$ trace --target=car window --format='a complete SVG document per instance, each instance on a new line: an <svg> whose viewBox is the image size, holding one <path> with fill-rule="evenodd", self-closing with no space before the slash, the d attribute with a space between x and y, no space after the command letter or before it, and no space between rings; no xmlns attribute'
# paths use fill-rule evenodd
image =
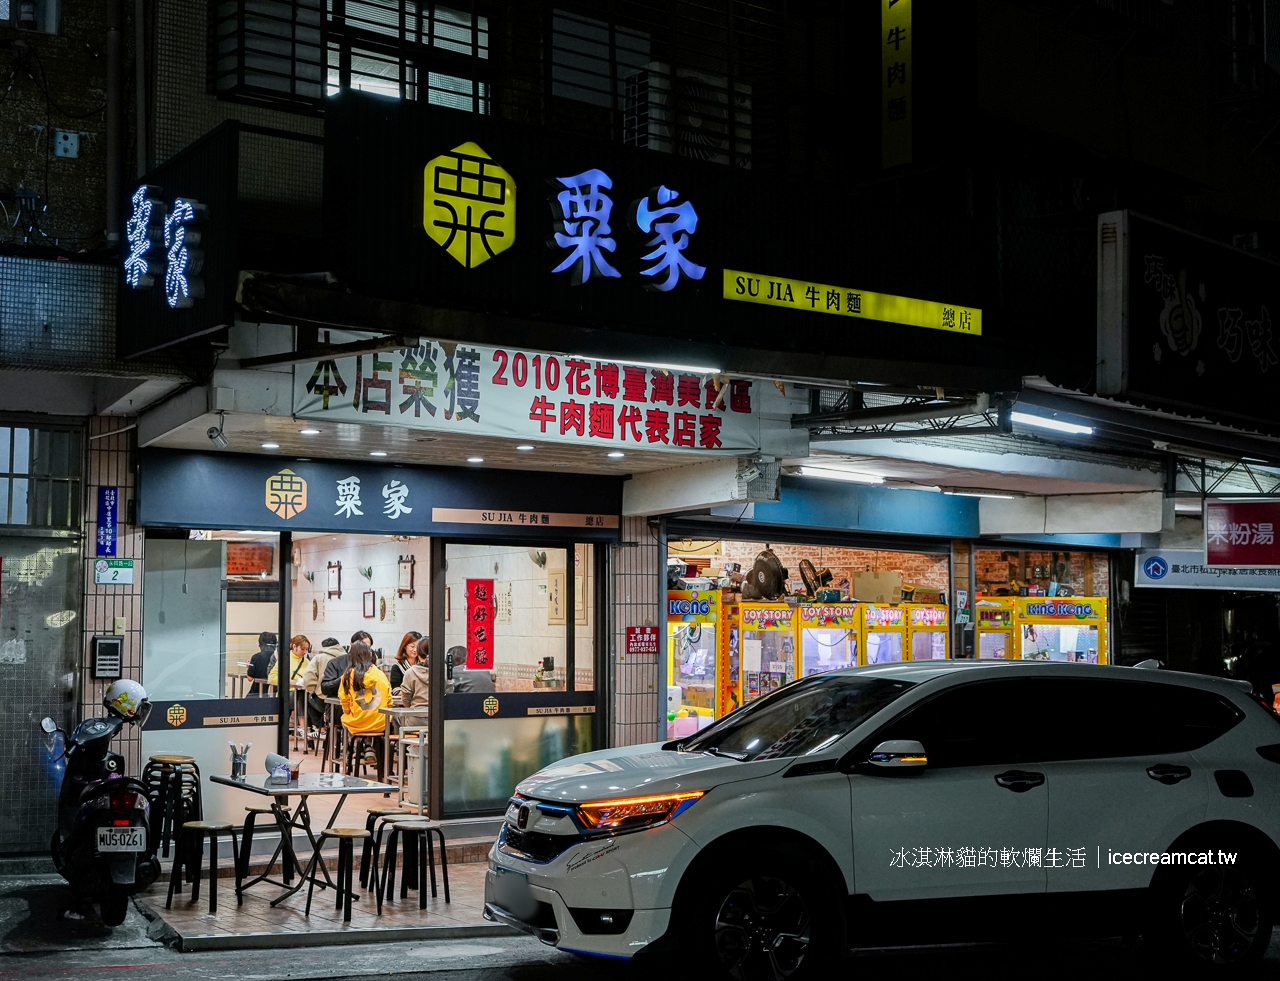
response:
<svg viewBox="0 0 1280 981"><path fill-rule="evenodd" d="M814 676L789 685L735 712L683 744L683 749L690 752L714 752L745 760L801 756L830 746L912 687L913 683L852 675Z"/></svg>

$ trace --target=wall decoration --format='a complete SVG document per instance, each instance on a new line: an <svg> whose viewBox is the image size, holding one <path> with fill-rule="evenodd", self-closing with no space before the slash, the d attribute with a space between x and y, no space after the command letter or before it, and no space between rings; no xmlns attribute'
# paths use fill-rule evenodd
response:
<svg viewBox="0 0 1280 981"><path fill-rule="evenodd" d="M373 590L369 590L362 593L363 607L363 614L364 618L373 618L376 614L376 594Z"/></svg>
<svg viewBox="0 0 1280 981"><path fill-rule="evenodd" d="M575 576L574 580L575 614L575 625L585 626L588 622L588 615L586 595L586 571L584 567L584 559L585 545L580 543L575 545L574 554Z"/></svg>
<svg viewBox="0 0 1280 981"><path fill-rule="evenodd" d="M357 567L359 574L368 580L372 579L373 570L372 566L367 566L365 567Z"/></svg>
<svg viewBox="0 0 1280 981"><path fill-rule="evenodd" d="M329 562L327 566L327 596L332 597L341 598L341 561Z"/></svg>
<svg viewBox="0 0 1280 981"><path fill-rule="evenodd" d="M548 573L547 594L547 625L566 625L566 615L565 604L566 574L564 570L557 570Z"/></svg>
<svg viewBox="0 0 1280 981"><path fill-rule="evenodd" d="M451 620L451 587L447 586L446 585L444 593L444 620L447 622Z"/></svg>
<svg viewBox="0 0 1280 981"><path fill-rule="evenodd" d="M416 557L411 554L407 556L398 556L398 580L397 595L413 598L415 594L414 584Z"/></svg>
<svg viewBox="0 0 1280 981"><path fill-rule="evenodd" d="M396 591L389 589L380 589L378 593L378 618L380 622L394 623L396 618Z"/></svg>
<svg viewBox="0 0 1280 981"><path fill-rule="evenodd" d="M312 606L312 622L318 624L323 624L325 621L325 599L321 597L313 599Z"/></svg>
<svg viewBox="0 0 1280 981"><path fill-rule="evenodd" d="M466 634L466 669L489 671L494 665L494 583L492 579L470 579L466 580L467 599L466 606L467 625Z"/></svg>
<svg viewBox="0 0 1280 981"><path fill-rule="evenodd" d="M510 581L495 583L495 623L509 626L512 622L512 585Z"/></svg>
<svg viewBox="0 0 1280 981"><path fill-rule="evenodd" d="M249 577L266 578L272 573L274 564L274 546L261 544L240 542L228 542L226 549L226 574L230 577Z"/></svg>

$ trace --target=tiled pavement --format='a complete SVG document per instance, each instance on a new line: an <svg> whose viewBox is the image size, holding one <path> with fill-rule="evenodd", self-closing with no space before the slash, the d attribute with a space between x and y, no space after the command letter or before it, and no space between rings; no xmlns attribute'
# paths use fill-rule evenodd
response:
<svg viewBox="0 0 1280 981"><path fill-rule="evenodd" d="M417 890L410 890L404 901L399 898L399 868L395 902L384 903L382 916L377 915L373 892L360 890L357 866L354 884L359 900L352 904L352 922L343 924L341 909L334 908L335 896L333 889L315 889L310 915L305 916L306 888L272 909L269 902L282 891L264 881L246 892L243 905L237 907L233 882L223 879L219 881L217 914L209 915L207 874L197 903L191 903L189 887L165 910L166 886L157 884L140 897L150 914L167 924L169 936L184 951L222 949L293 947L329 944L508 935L514 930L482 919L485 863L450 866L451 903L445 904L442 882L436 899L430 896L428 883L427 909L419 910Z"/></svg>

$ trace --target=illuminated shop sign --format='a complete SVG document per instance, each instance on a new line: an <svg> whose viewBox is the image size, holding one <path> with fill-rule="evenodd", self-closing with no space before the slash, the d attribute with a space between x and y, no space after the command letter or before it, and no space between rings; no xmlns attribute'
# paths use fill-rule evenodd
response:
<svg viewBox="0 0 1280 981"><path fill-rule="evenodd" d="M744 605L741 610L741 614L744 625L749 625L758 629L775 629L790 628L792 621L794 609L790 607L768 608L752 607Z"/></svg>
<svg viewBox="0 0 1280 981"><path fill-rule="evenodd" d="M872 606L865 609L865 616L869 625L879 627L899 627L903 625L904 619L902 607L887 606L887 607Z"/></svg>
<svg viewBox="0 0 1280 981"><path fill-rule="evenodd" d="M942 626L946 624L947 614L945 608L927 606L925 607L914 607L910 609L910 625L915 626Z"/></svg>
<svg viewBox="0 0 1280 981"><path fill-rule="evenodd" d="M1059 602L1050 602L1040 603L1028 603L1025 607L1025 615L1029 617L1047 617L1085 619L1096 616L1093 606L1087 603Z"/></svg>
<svg viewBox="0 0 1280 981"><path fill-rule="evenodd" d="M812 622L816 624L834 624L839 621L853 619L857 614L857 605L830 606L800 606L800 613L802 622L807 623Z"/></svg>
<svg viewBox="0 0 1280 981"><path fill-rule="evenodd" d="M124 263L125 282L133 289L151 289L161 273L166 302L171 309L185 309L204 296L204 285L200 275L204 258L199 227L207 218L208 209L196 199L176 197L170 210L160 198L161 188L143 184L132 194L130 216L126 223L127 254Z"/></svg>
<svg viewBox="0 0 1280 981"><path fill-rule="evenodd" d="M708 615L711 609L711 603L705 599L669 599L669 615L673 616Z"/></svg>

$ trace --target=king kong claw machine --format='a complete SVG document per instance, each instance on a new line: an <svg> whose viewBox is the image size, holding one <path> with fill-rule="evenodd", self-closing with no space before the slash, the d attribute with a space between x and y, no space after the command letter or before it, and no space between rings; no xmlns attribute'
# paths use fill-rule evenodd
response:
<svg viewBox="0 0 1280 981"><path fill-rule="evenodd" d="M1108 663L1107 638L1107 601L1105 597L1081 597L1061 598L1027 597L1016 599L1016 617L1020 642L1019 655L1024 660L1048 660L1104 664Z"/></svg>
<svg viewBox="0 0 1280 981"><path fill-rule="evenodd" d="M709 590L668 590L668 727L672 738L690 735L740 706L742 701L738 647L737 594L713 589Z"/></svg>

